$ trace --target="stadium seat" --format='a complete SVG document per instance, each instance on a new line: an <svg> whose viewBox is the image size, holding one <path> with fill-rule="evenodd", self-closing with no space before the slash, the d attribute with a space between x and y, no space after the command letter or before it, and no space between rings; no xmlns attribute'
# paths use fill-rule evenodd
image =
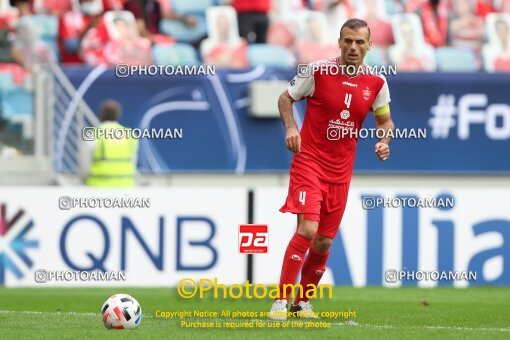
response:
<svg viewBox="0 0 510 340"><path fill-rule="evenodd" d="M14 86L14 82L12 73L8 72L0 72L0 91L2 91L2 92L13 88Z"/></svg>
<svg viewBox="0 0 510 340"><path fill-rule="evenodd" d="M1 92L2 99L1 102L1 107L2 117L8 119L12 119L13 117L22 116L32 115L33 107L33 94L27 91L20 87L16 87L9 90Z"/></svg>
<svg viewBox="0 0 510 340"><path fill-rule="evenodd" d="M205 14L206 9L217 4L217 0L195 0L191 1L187 0L171 0L171 7L174 12L181 14Z"/></svg>
<svg viewBox="0 0 510 340"><path fill-rule="evenodd" d="M200 63L198 59L196 50L190 45L181 43L170 45L155 45L153 48L153 54L156 64L161 65L194 65Z"/></svg>
<svg viewBox="0 0 510 340"><path fill-rule="evenodd" d="M48 15L34 15L32 16L28 16L20 18L19 21L22 21L28 25L36 33L38 37L45 39L46 38L56 38L58 31L58 20L56 17Z"/></svg>
<svg viewBox="0 0 510 340"><path fill-rule="evenodd" d="M468 49L448 47L436 48L436 57L439 71L454 72L474 72L479 70L477 59L475 54L472 50Z"/></svg>
<svg viewBox="0 0 510 340"><path fill-rule="evenodd" d="M394 0L384 0L384 4L386 11L389 16L391 16L397 13L398 8L396 8L396 5Z"/></svg>
<svg viewBox="0 0 510 340"><path fill-rule="evenodd" d="M207 28L204 15L192 15L197 20L197 24L194 26L188 26L181 22L177 20L165 19L161 20L159 28L161 32L174 38L179 42L190 43L196 41L201 38L207 35Z"/></svg>
<svg viewBox="0 0 510 340"><path fill-rule="evenodd" d="M58 27L58 18L53 16L47 15L35 15L33 16L23 17L18 20L17 24L24 24L28 26L35 33L38 38L49 46L53 52L56 57L59 54L57 41Z"/></svg>
<svg viewBox="0 0 510 340"><path fill-rule="evenodd" d="M255 44L248 47L248 61L251 66L261 66L284 67L291 67L294 62L294 56L286 49L282 47L265 44Z"/></svg>

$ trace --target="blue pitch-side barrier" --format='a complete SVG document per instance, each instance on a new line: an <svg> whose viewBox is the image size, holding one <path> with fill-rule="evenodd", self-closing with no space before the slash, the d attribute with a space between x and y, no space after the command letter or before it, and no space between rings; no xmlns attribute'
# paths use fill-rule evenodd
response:
<svg viewBox="0 0 510 340"><path fill-rule="evenodd" d="M264 119L251 117L248 112L248 83L254 80L291 80L296 70L261 68L238 70L216 70L216 76L133 76L126 78L117 78L113 70L106 70L97 77L88 69L67 67L64 71L74 85L84 91L84 99L96 112L103 100L113 98L123 103L124 111L121 123L131 128L182 128L184 138L171 140L142 140L140 144L139 170L146 172L164 173L169 172L287 172L292 155L284 147L285 131L279 119ZM447 74L443 73L425 74L402 74L388 77L392 99L391 110L397 129L426 129L427 137L423 139L399 139L392 142L391 161L382 163L375 157L373 149L376 139L359 140L355 171L361 173L510 173L510 117L510 74ZM305 110L305 101L294 106L302 120ZM368 115L364 127L375 128L374 119Z"/></svg>

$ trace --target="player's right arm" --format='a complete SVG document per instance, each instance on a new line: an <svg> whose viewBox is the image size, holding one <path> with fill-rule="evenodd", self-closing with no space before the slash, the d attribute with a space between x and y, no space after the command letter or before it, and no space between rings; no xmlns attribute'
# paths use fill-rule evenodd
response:
<svg viewBox="0 0 510 340"><path fill-rule="evenodd" d="M293 117L292 99L288 95L286 91L280 95L278 102L278 106L280 115L283 123L286 129L286 136L285 140L286 146L289 150L295 153L299 153L301 145L301 138L298 129L297 125Z"/></svg>
<svg viewBox="0 0 510 340"><path fill-rule="evenodd" d="M300 70L300 74L294 77L289 84L286 91L279 96L278 104L279 112L283 123L286 129L286 147L294 153L299 153L301 148L301 137L296 123L293 116L293 102L301 100L312 95L315 89L315 84L313 72L312 73L313 68L310 64L307 70L304 71Z"/></svg>

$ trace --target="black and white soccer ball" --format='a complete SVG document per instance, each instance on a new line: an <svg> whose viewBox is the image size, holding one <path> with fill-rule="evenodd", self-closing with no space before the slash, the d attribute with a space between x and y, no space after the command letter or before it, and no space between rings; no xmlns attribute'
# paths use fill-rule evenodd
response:
<svg viewBox="0 0 510 340"><path fill-rule="evenodd" d="M142 310L140 305L135 298L126 294L115 294L109 298L102 306L102 316L105 327L112 329L133 329L139 326L142 316Z"/></svg>

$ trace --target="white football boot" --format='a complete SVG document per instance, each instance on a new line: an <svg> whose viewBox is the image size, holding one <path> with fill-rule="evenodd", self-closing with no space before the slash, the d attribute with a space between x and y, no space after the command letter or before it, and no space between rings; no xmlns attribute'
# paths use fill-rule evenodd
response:
<svg viewBox="0 0 510 340"><path fill-rule="evenodd" d="M272 306L269 315L270 319L277 320L281 320L283 321L287 319L287 300L283 299L278 299L280 300L275 300L275 301Z"/></svg>

